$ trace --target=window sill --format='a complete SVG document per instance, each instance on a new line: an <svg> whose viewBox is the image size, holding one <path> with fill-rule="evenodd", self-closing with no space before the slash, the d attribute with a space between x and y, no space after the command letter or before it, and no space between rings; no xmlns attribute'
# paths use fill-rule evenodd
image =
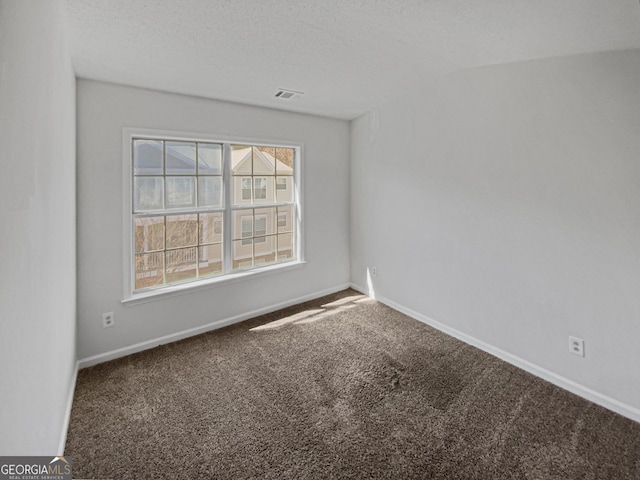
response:
<svg viewBox="0 0 640 480"><path fill-rule="evenodd" d="M132 294L129 298L123 299L121 303L127 306L131 306L180 295L188 294L216 286L226 285L270 275L296 269L301 268L307 263L303 260L294 261L256 269L237 272L204 280L182 284L174 285Z"/></svg>

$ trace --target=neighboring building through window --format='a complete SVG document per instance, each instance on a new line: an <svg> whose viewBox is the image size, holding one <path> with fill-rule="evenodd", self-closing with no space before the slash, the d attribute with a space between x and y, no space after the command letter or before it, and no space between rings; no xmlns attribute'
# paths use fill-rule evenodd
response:
<svg viewBox="0 0 640 480"><path fill-rule="evenodd" d="M288 261L297 258L296 239L298 234L294 222L298 209L294 189L297 148L179 140L168 138L146 138L133 136L131 145L132 197L132 292L230 274L238 270Z"/></svg>

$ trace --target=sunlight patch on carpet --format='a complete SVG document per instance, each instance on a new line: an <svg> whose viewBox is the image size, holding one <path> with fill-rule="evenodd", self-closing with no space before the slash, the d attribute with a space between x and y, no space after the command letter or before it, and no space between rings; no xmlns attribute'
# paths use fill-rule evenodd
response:
<svg viewBox="0 0 640 480"><path fill-rule="evenodd" d="M260 331L264 330L275 329L294 322L298 321L325 311L324 309L311 309L275 321L250 329L250 331Z"/></svg>

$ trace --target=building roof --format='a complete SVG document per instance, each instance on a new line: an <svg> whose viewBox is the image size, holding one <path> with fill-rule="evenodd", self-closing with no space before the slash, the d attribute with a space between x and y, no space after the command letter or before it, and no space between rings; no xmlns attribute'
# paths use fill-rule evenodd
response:
<svg viewBox="0 0 640 480"><path fill-rule="evenodd" d="M254 150L258 159L265 163L266 169L273 171L274 169L279 172L285 173L289 175L293 173L293 168L278 160L277 160L267 152L256 149ZM251 159L251 153L252 147L248 147L242 149L232 150L232 172L239 172L245 165L245 163Z"/></svg>

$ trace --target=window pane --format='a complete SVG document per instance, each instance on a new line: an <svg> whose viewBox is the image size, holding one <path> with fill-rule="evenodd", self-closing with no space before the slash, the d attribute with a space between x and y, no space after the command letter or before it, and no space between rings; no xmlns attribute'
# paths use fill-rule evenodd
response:
<svg viewBox="0 0 640 480"><path fill-rule="evenodd" d="M209 207L218 207L222 206L222 178L218 176L209 176L205 177L198 177L198 205L202 207L204 206Z"/></svg>
<svg viewBox="0 0 640 480"><path fill-rule="evenodd" d="M270 152L270 150L276 150L265 147L253 147L253 175L275 175L275 158Z"/></svg>
<svg viewBox="0 0 640 480"><path fill-rule="evenodd" d="M215 245L210 245L199 247L199 276L203 277L215 275L223 273L223 257L222 246L220 243Z"/></svg>
<svg viewBox="0 0 640 480"><path fill-rule="evenodd" d="M166 208L186 208L195 206L195 177L166 177Z"/></svg>
<svg viewBox="0 0 640 480"><path fill-rule="evenodd" d="M154 210L159 210L163 208L163 177L134 177L134 212L138 212Z"/></svg>
<svg viewBox="0 0 640 480"><path fill-rule="evenodd" d="M154 253L135 255L135 289L137 290L164 284L164 252L157 252Z"/></svg>
<svg viewBox="0 0 640 480"><path fill-rule="evenodd" d="M220 175L222 171L222 145L218 144L198 143L198 174L201 175L209 174L216 175Z"/></svg>
<svg viewBox="0 0 640 480"><path fill-rule="evenodd" d="M293 202L294 198L293 181L293 177L276 177L276 202Z"/></svg>
<svg viewBox="0 0 640 480"><path fill-rule="evenodd" d="M233 211L232 216L232 237L234 240L243 238L243 232L245 235L244 239L247 236L252 236L252 231L253 213L253 209L247 209L243 210L237 210Z"/></svg>
<svg viewBox="0 0 640 480"><path fill-rule="evenodd" d="M189 142L175 142L167 141L165 144L165 152L166 174L187 174L196 175L196 162L195 164L196 147L195 143Z"/></svg>
<svg viewBox="0 0 640 480"><path fill-rule="evenodd" d="M278 255L278 261L286 259L294 259L293 234L289 233L287 234L282 234L278 235L278 249L277 247Z"/></svg>
<svg viewBox="0 0 640 480"><path fill-rule="evenodd" d="M162 141L140 140L134 140L133 145L133 153L134 175L163 175L163 165L162 161L163 155L163 148Z"/></svg>
<svg viewBox="0 0 640 480"><path fill-rule="evenodd" d="M278 207L277 212L278 217L277 222L278 233L284 233L293 231L294 219L294 206L286 206L284 207Z"/></svg>
<svg viewBox="0 0 640 480"><path fill-rule="evenodd" d="M231 151L232 163L232 175L252 175L252 148L248 146L233 145L231 146L232 152Z"/></svg>
<svg viewBox="0 0 640 480"><path fill-rule="evenodd" d="M245 268L253 266L253 247L252 238L247 240L234 240L232 247L233 270Z"/></svg>
<svg viewBox="0 0 640 480"><path fill-rule="evenodd" d="M196 246L198 237L197 233L198 231L197 214L190 214L188 215L184 215L166 216L166 248L175 248L191 246Z"/></svg>
<svg viewBox="0 0 640 480"><path fill-rule="evenodd" d="M155 251L164 249L164 216L160 216L156 217L134 218L135 240L135 253L141 253Z"/></svg>
<svg viewBox="0 0 640 480"><path fill-rule="evenodd" d="M277 233L275 232L276 216L276 207L267 207L265 208L259 208L254 210L255 222L255 231L254 235L257 236L271 235Z"/></svg>
<svg viewBox="0 0 640 480"><path fill-rule="evenodd" d="M199 244L205 244L222 242L223 222L223 216L222 212L216 212L214 213L200 214L199 217L200 226L199 230L200 234L199 239Z"/></svg>
<svg viewBox="0 0 640 480"><path fill-rule="evenodd" d="M173 250L166 251L166 283L172 283L196 278L197 274L197 249L196 247Z"/></svg>
<svg viewBox="0 0 640 480"><path fill-rule="evenodd" d="M295 150L291 148L276 148L276 169L278 175L293 175L294 169L293 171L294 166Z"/></svg>
<svg viewBox="0 0 640 480"><path fill-rule="evenodd" d="M256 237L254 240L254 264L257 265L274 263L276 260L276 236L268 236L264 237Z"/></svg>
<svg viewBox="0 0 640 480"><path fill-rule="evenodd" d="M273 203L275 195L274 196L275 184L275 177L272 176L268 177L254 177L254 204L265 203Z"/></svg>

